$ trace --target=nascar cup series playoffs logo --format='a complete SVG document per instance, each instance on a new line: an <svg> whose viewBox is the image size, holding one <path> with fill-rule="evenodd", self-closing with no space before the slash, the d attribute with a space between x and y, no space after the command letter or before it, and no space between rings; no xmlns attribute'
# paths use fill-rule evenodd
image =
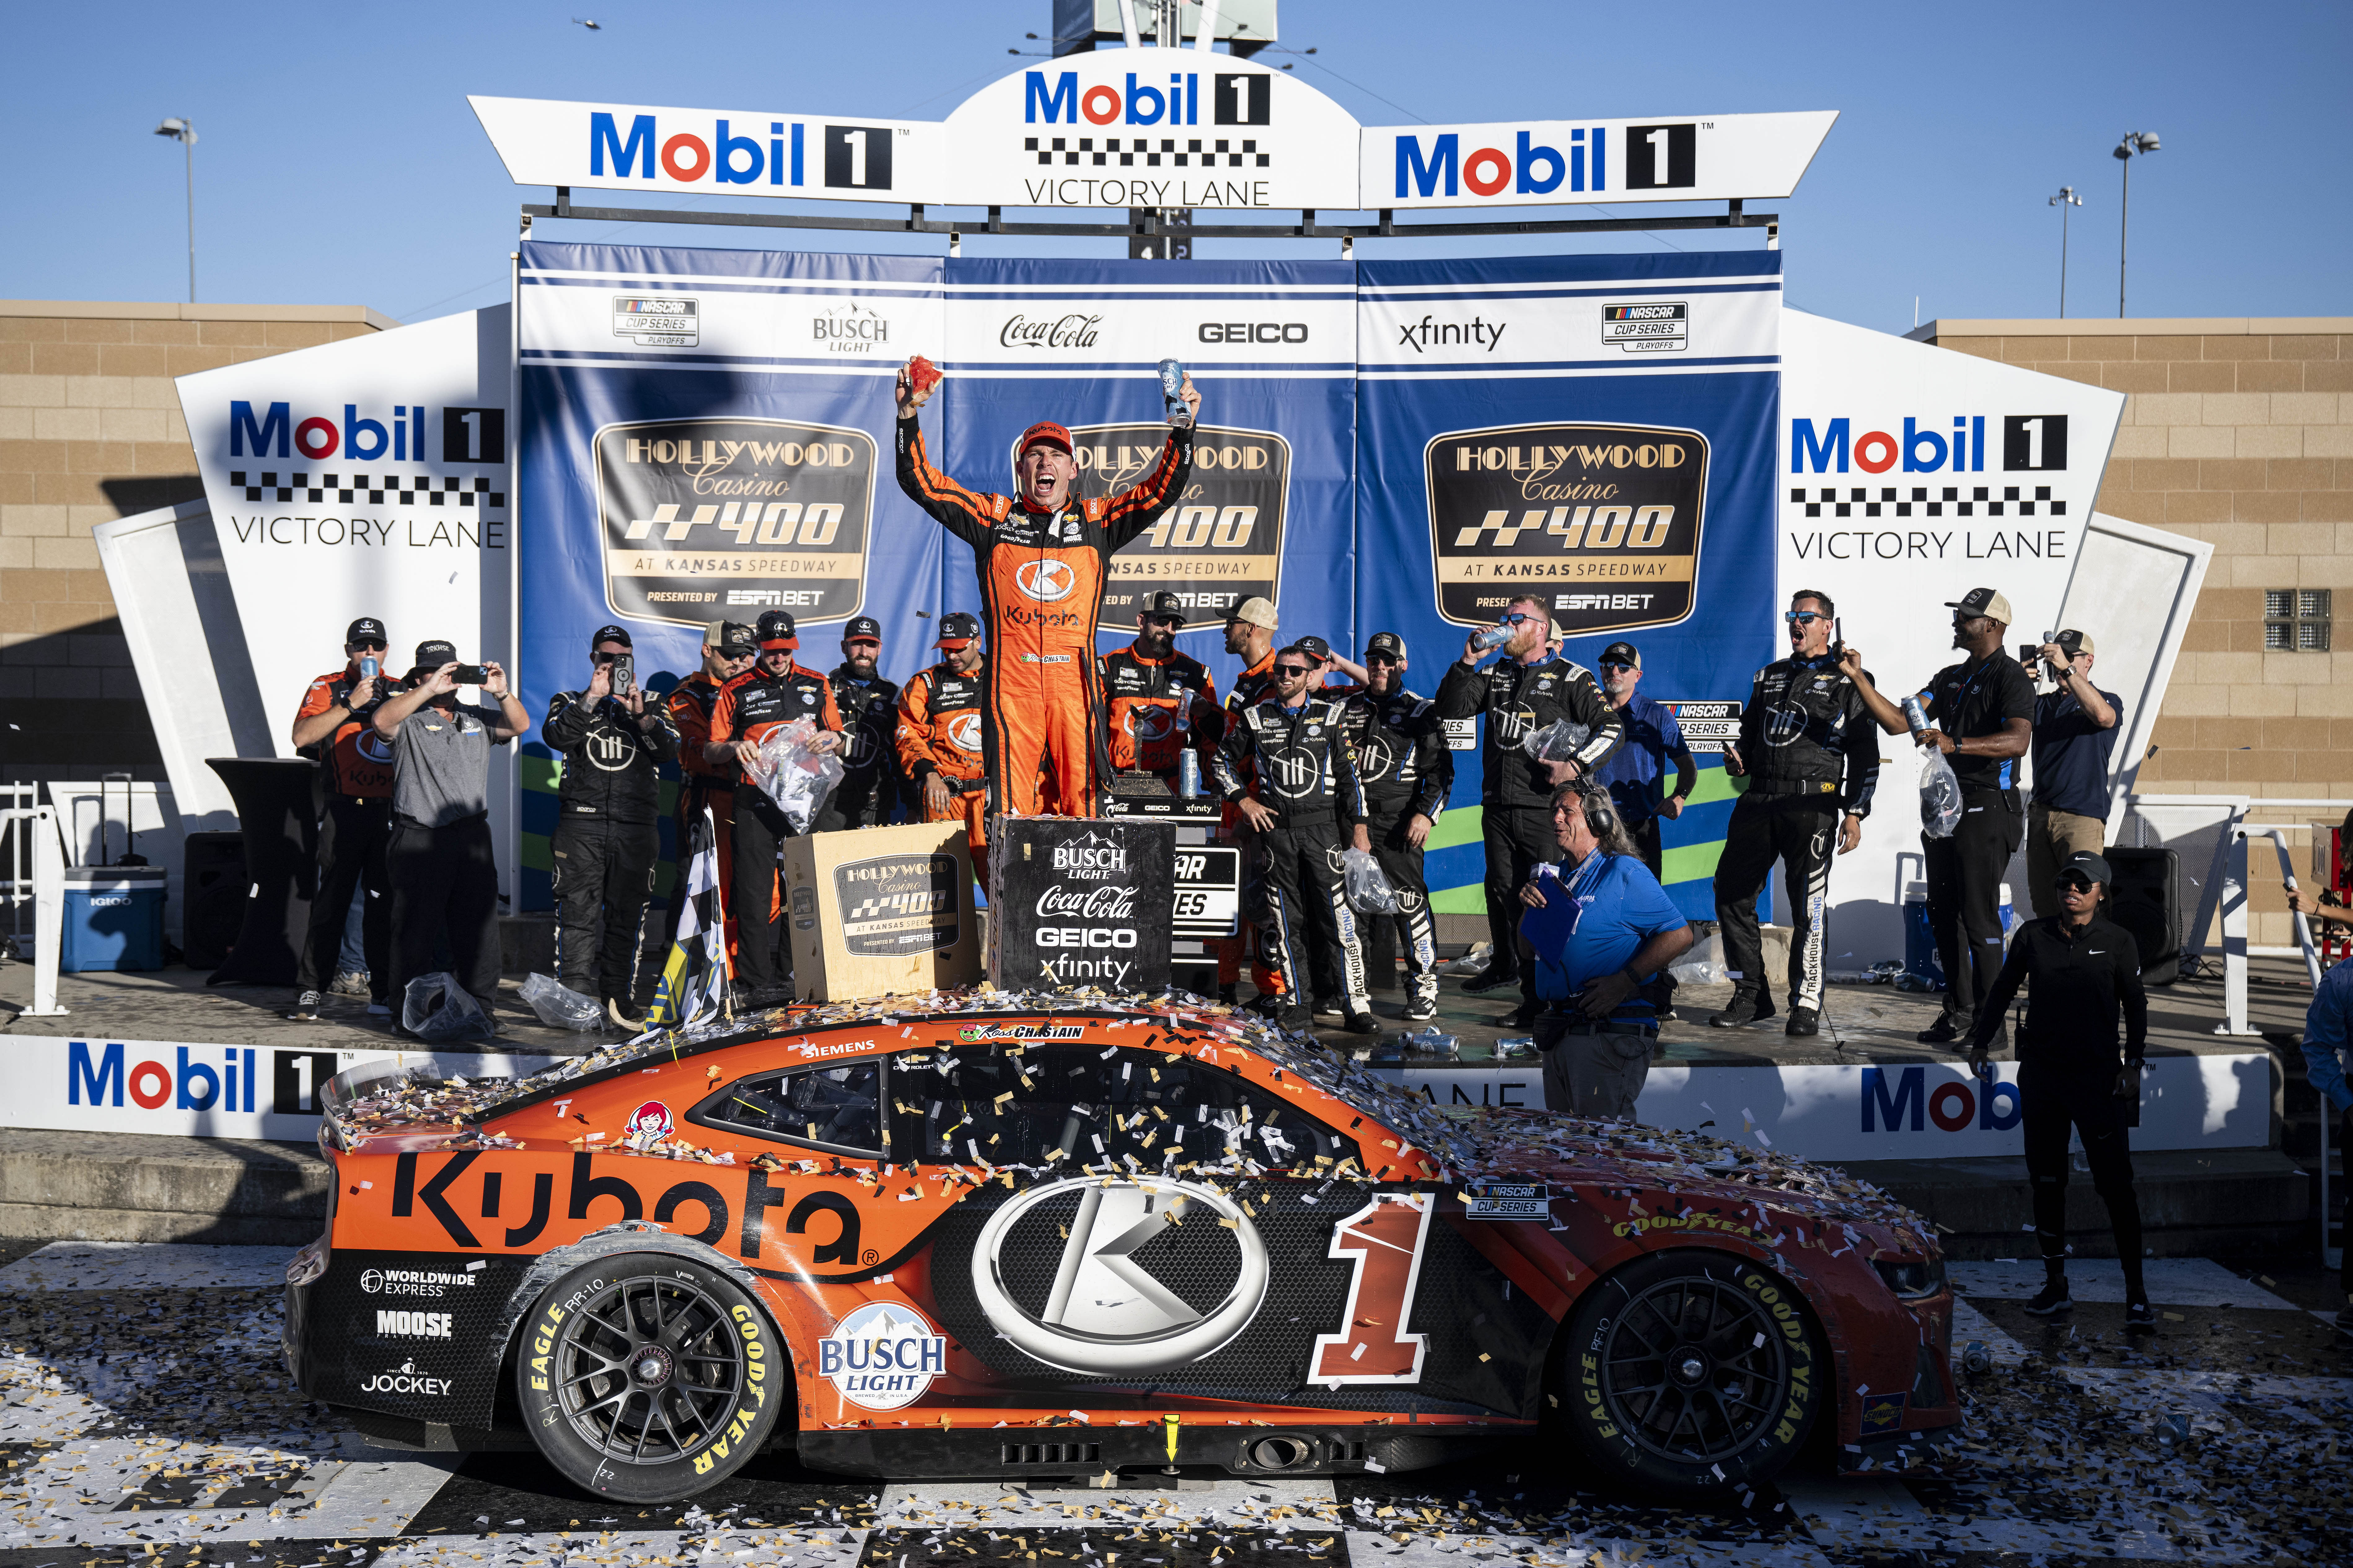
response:
<svg viewBox="0 0 2353 1568"><path fill-rule="evenodd" d="M861 430L767 418L714 417L614 425L596 433L594 452L607 604L620 616L700 626L729 609L783 608L805 622L842 619L860 610L877 461L875 439Z"/></svg>
<svg viewBox="0 0 2353 1568"><path fill-rule="evenodd" d="M1277 433L1201 426L1197 431L1192 470L1179 500L1113 557L1099 624L1104 631L1133 632L1138 609L1152 593L1176 593L1192 626L1217 620L1243 600L1254 596L1276 600L1291 460L1290 445ZM1073 491L1083 499L1106 499L1144 480L1158 462L1169 431L1164 423L1074 426L1071 430L1079 469Z"/></svg>
<svg viewBox="0 0 2353 1568"><path fill-rule="evenodd" d="M946 1340L913 1309L892 1302L870 1302L847 1314L818 1344L818 1374L831 1382L845 1400L871 1410L884 1411L903 1407L923 1396L934 1378L944 1374Z"/></svg>
<svg viewBox="0 0 2353 1568"><path fill-rule="evenodd" d="M1691 429L1611 424L1544 424L1452 432L1432 438L1424 453L1439 606L1446 619L1465 626L1492 624L1517 595L1539 597L1572 637L1677 623L1691 614L1703 535L1708 452L1706 437Z"/></svg>
<svg viewBox="0 0 2353 1568"><path fill-rule="evenodd" d="M982 1231L973 1253L972 1279L981 1310L1003 1339L1040 1363L1082 1375L1128 1377L1175 1369L1201 1360L1226 1347L1251 1323L1268 1291L1271 1261L1264 1242L1240 1204L1204 1186L1172 1181L1105 1181L1091 1177L1035 1187L999 1206ZM1056 1268L1035 1267L1041 1245L1064 1234Z"/></svg>

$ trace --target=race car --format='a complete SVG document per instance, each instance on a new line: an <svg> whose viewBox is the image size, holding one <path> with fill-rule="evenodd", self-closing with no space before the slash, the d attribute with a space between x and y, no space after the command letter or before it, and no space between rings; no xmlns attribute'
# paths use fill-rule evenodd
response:
<svg viewBox="0 0 2353 1568"><path fill-rule="evenodd" d="M1411 1469L1484 1441L1563 1435L1589 1479L1695 1497L1755 1486L1821 1436L1848 1468L1888 1468L1952 1442L1960 1418L1948 1351L1953 1302L1930 1227L1875 1190L1773 1153L1704 1136L1518 1110L1444 1110L1313 1042L1209 1003L982 992L793 1010L646 1037L517 1081L439 1077L428 1062L357 1067L327 1087L321 1140L336 1176L325 1233L290 1266L284 1349L299 1385L377 1442L431 1449L534 1447L570 1480L621 1501L678 1501L712 1486L773 1445L811 1466L866 1476L1036 1479L1195 1465L1252 1477Z"/></svg>

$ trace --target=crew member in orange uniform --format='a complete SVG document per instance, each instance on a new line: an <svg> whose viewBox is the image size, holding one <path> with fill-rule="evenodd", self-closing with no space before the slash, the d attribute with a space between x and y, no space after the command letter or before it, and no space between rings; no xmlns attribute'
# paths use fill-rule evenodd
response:
<svg viewBox="0 0 2353 1568"><path fill-rule="evenodd" d="M363 945L369 972L370 1014L389 1015L391 890L386 863L394 767L391 748L372 728L373 710L387 693L379 663L388 646L382 621L364 616L352 622L347 631L345 667L318 678L307 690L291 731L297 752L322 763L327 791L317 841L315 889L308 931L298 966L298 999L290 1017L314 1019L333 978L353 891L364 884ZM378 675L364 674L363 659L379 661Z"/></svg>
<svg viewBox="0 0 2353 1568"><path fill-rule="evenodd" d="M1107 739L1110 763L1115 770L1150 772L1175 789L1180 753L1190 748L1207 754L1221 738L1223 713L1218 705L1212 676L1202 663L1175 649L1174 637L1185 624L1179 595L1164 591L1151 595L1137 616L1138 636L1131 647L1102 656L1099 662L1109 710Z"/></svg>
<svg viewBox="0 0 2353 1568"><path fill-rule="evenodd" d="M953 612L943 617L937 647L948 657L909 679L900 693L895 746L901 766L926 822L966 821L968 845L984 879L986 780L982 738L982 713L986 682L979 619L967 612Z"/></svg>
<svg viewBox="0 0 2353 1568"><path fill-rule="evenodd" d="M722 620L708 623L702 648L702 667L674 687L663 703L680 739L679 763L684 778L677 797L676 838L681 863L668 916L669 930L674 932L689 892L683 864L691 828L708 807L713 824L715 858L723 879L732 879L733 795L738 771L732 752L717 763L707 759L712 708L724 683L750 668L757 651L753 626ZM723 899L731 953L735 938L733 892Z"/></svg>
<svg viewBox="0 0 2353 1568"><path fill-rule="evenodd" d="M1041 810L1040 763L1042 758L1062 812L1092 816L1110 763L1103 749L1103 703L1095 658L1095 633L1112 556L1179 499L1190 472L1194 430L1201 398L1187 375L1181 392L1187 413L1171 416L1172 430L1158 463L1137 486L1104 500L1078 500L1071 491L1078 468L1070 432L1061 425L1040 421L1021 437L1016 468L1018 496L975 492L936 470L927 458L916 413L936 384L918 392L906 367L898 379L897 469L902 488L923 510L974 549L991 656L982 737L996 811L1035 816Z"/></svg>
<svg viewBox="0 0 2353 1568"><path fill-rule="evenodd" d="M830 682L823 673L797 666L792 652L799 646L792 616L774 609L760 615L755 632L759 651L753 668L725 682L713 706L704 759L715 765L730 758L745 769L757 759L759 744L773 730L806 718L838 739L842 727ZM738 940L736 970L746 1006L764 1006L784 998L789 967L780 952L782 929L777 852L781 841L796 835L788 820L758 784L741 774L733 796L734 816L731 890Z"/></svg>

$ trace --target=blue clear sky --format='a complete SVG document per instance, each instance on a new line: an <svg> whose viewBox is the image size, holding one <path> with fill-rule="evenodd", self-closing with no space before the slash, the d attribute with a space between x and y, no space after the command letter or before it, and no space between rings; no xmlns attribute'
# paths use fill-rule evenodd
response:
<svg viewBox="0 0 2353 1568"><path fill-rule="evenodd" d="M2077 186L2070 314L2116 313L2118 137L2129 130L2159 132L2164 149L2134 167L2131 305L2135 316L2353 314L2353 204L2345 170L2353 133L2353 5L1984 5L1968 7L1282 0L1281 30L1302 75L1368 123L1840 109L1842 117L1783 216L1790 301L1799 308L1885 331L1935 317L2049 316L2056 312L2060 217L2045 202L2063 184ZM1050 0L733 4L637 0L408 0L396 6L137 4L25 7L12 14L0 132L16 151L0 184L0 297L172 300L186 297L182 151L151 131L167 114L195 121L198 289L205 300L357 303L410 321L492 302L503 295L517 204L549 195L512 186L463 100L468 92L934 119L1009 68L1027 31L1049 32ZM739 229L542 223L540 237L737 247L759 243ZM1447 242L1455 254L1650 248L1641 236ZM939 242L803 234L773 244L815 249L934 249ZM981 241L965 254L1120 253L1115 242ZM1203 245L1201 255L1335 256L1337 246ZM1440 241L1366 245L1365 256L1432 254ZM1669 236L1675 246L1758 245L1759 237Z"/></svg>

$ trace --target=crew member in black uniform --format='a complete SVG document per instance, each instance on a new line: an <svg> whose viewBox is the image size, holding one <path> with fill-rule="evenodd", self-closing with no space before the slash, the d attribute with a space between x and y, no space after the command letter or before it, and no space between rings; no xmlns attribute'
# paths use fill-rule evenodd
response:
<svg viewBox="0 0 2353 1568"><path fill-rule="evenodd" d="M585 690L560 692L552 700L542 730L543 742L564 757L556 825L551 838L552 888L559 910L557 967L562 984L585 995L600 997L615 1025L636 1026L635 971L644 911L650 900L659 854L659 763L678 757L678 731L631 674L622 693L615 693L617 663L632 656L631 636L619 626L607 626L592 637L593 674Z"/></svg>
<svg viewBox="0 0 2353 1568"><path fill-rule="evenodd" d="M878 620L861 616L849 619L840 645L844 661L828 677L843 727L843 776L817 817L816 831L832 831L889 825L897 819L902 789L895 743L899 688L876 672L882 635Z"/></svg>
<svg viewBox="0 0 2353 1568"><path fill-rule="evenodd" d="M1835 606L1824 593L1801 589L1785 615L1792 656L1758 670L1741 722L1739 742L1725 747L1725 772L1751 781L1734 810L1715 878L1715 901L1728 968L1738 976L1732 1001L1709 1022L1722 1027L1770 1018L1776 1011L1763 962L1756 900L1776 859L1784 866L1792 925L1787 984L1790 1006L1786 1035L1816 1036L1823 995L1823 918L1831 858L1857 847L1877 780L1879 731L1852 679L1840 666L1831 644Z"/></svg>
<svg viewBox="0 0 2353 1568"><path fill-rule="evenodd" d="M2012 612L2004 595L1980 586L1953 603L1953 645L1968 657L1938 672L1917 695L1930 725L1919 744L1935 746L1947 756L1961 787L1963 811L1954 834L1942 839L1923 835L1928 911L1947 983L1941 1017L1917 1037L1923 1043L1949 1044L1970 1036L2003 959L1998 899L2003 871L2022 840L2024 823L2017 763L2030 749L2035 702L2031 679L2001 646ZM1878 691L1862 665L1862 654L1850 644L1841 662L1866 704L1889 734L1906 733L1909 727L1900 708Z"/></svg>
<svg viewBox="0 0 2353 1568"><path fill-rule="evenodd" d="M1306 1029L1313 1016L1299 1001L1310 942L1328 943L1339 952L1343 972L1345 1027L1359 1035L1379 1033L1369 1008L1357 923L1345 894L1343 849L1370 850L1366 798L1347 735L1343 703L1314 697L1307 687L1315 661L1294 644L1275 655L1275 695L1231 715L1212 766L1218 789L1250 826L1263 873L1265 901L1261 925L1261 956L1282 982L1279 1020L1287 1027Z"/></svg>
<svg viewBox="0 0 2353 1568"><path fill-rule="evenodd" d="M2127 1111L2138 1105L2147 1032L2147 1001L2135 939L2098 911L2112 873L2103 857L2080 851L2068 858L2054 880L2062 914L2028 922L2018 931L1992 988L1978 1007L1969 1042L1969 1065L1983 1078L1999 1022L2022 983L2028 986L2027 1008L2018 1042L2018 1090L2035 1228L2046 1272L2046 1286L2024 1309L2040 1317L2072 1308L2063 1270L2066 1247L2065 1203L2071 1125L2079 1134L2095 1189L2107 1207L2126 1284L2127 1328L2155 1327L2144 1284L2142 1231L2128 1152ZM2119 1012L2125 1024L2122 1059L2116 1044Z"/></svg>
<svg viewBox="0 0 2353 1568"><path fill-rule="evenodd" d="M1397 899L1396 932L1408 966L1408 1000L1403 1017L1421 1022L1436 1016L1438 991L1434 927L1429 908L1423 847L1453 786L1452 757L1431 702L1404 688L1408 649L1399 634L1381 631L1370 638L1363 659L1367 675L1366 690L1345 700L1343 711L1365 791L1373 850Z"/></svg>
<svg viewBox="0 0 2353 1568"><path fill-rule="evenodd" d="M1515 957L1519 921L1524 909L1518 895L1535 866L1559 858L1551 800L1558 784L1596 769L1620 740L1621 717L1608 706L1590 671L1548 651L1554 626L1549 609L1540 596L1512 598L1500 620L1511 629L1499 648L1482 650L1473 633L1460 661L1448 668L1432 702L1440 721L1488 715L1482 752L1486 900L1493 951L1489 968L1463 987L1479 994L1516 983L1523 997L1522 1017L1533 1019L1536 1005L1534 974L1522 975ZM1585 726L1588 733L1571 763L1556 768L1526 756L1522 743L1531 734L1560 720ZM1476 667L1494 651L1504 656L1484 672Z"/></svg>

